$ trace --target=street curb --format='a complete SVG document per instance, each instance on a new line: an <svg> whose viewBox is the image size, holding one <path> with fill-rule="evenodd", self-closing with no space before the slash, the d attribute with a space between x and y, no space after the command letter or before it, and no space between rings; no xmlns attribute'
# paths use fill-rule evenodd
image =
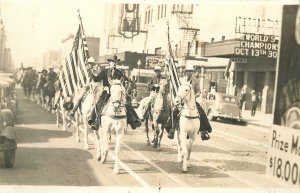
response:
<svg viewBox="0 0 300 193"><path fill-rule="evenodd" d="M254 123L252 122L246 121L247 125L251 125L258 126L270 129L272 125L266 125L258 123Z"/></svg>

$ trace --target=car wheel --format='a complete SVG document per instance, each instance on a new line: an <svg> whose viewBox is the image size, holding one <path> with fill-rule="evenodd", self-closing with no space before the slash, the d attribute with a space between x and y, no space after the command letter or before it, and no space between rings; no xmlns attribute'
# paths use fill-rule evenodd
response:
<svg viewBox="0 0 300 193"><path fill-rule="evenodd" d="M4 155L4 163L7 168L12 168L14 166L15 158L16 150L14 149L7 149L3 151ZM9 147L16 144L15 143L13 140L9 140L5 139L4 142L4 147L8 146Z"/></svg>

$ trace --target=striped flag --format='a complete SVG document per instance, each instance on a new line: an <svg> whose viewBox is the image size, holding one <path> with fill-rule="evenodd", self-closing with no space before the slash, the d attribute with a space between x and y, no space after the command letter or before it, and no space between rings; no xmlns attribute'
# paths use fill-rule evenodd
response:
<svg viewBox="0 0 300 193"><path fill-rule="evenodd" d="M175 62L173 58L169 58L167 64L167 66L170 78L172 91L173 91L173 97L175 98L177 94L179 86L180 86L180 82L179 78L175 64Z"/></svg>
<svg viewBox="0 0 300 193"><path fill-rule="evenodd" d="M180 86L180 82L179 78L175 64L174 57L172 50L171 44L170 42L169 27L169 23L168 26L168 43L170 58L168 58L167 66L171 82L171 86L174 99L175 98L177 94L179 86Z"/></svg>
<svg viewBox="0 0 300 193"><path fill-rule="evenodd" d="M82 23L80 23L76 34L71 52L66 57L65 62L61 67L59 76L59 80L61 84L64 97L70 96L74 94L77 90L87 85L89 80L88 75L87 66L86 66L89 56L89 54L87 44L82 25Z"/></svg>

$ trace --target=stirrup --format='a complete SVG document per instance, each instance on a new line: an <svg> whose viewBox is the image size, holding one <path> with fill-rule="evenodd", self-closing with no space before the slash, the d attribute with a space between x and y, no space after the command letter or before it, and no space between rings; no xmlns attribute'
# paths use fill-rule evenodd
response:
<svg viewBox="0 0 300 193"><path fill-rule="evenodd" d="M209 140L210 138L210 137L207 131L202 131L201 134L201 139L204 140Z"/></svg>
<svg viewBox="0 0 300 193"><path fill-rule="evenodd" d="M174 136L175 132L172 128L170 131L171 132L169 132L167 137L170 139L174 139Z"/></svg>
<svg viewBox="0 0 300 193"><path fill-rule="evenodd" d="M99 126L94 123L90 124L92 130L93 130L97 131L99 128Z"/></svg>
<svg viewBox="0 0 300 193"><path fill-rule="evenodd" d="M76 113L72 111L69 113L69 117L72 118L73 118L75 114Z"/></svg>

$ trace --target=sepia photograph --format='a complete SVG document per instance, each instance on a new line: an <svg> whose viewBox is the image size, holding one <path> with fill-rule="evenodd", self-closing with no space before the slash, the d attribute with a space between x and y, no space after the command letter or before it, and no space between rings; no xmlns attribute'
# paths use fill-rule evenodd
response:
<svg viewBox="0 0 300 193"><path fill-rule="evenodd" d="M124 0L50 0L0 0L0 193L85 193L114 192L119 193L158 192L259 192L264 193L299 192L300 184L300 2L295 0L277 1L263 0L259 1L241 0L216 1L202 0Z"/></svg>

